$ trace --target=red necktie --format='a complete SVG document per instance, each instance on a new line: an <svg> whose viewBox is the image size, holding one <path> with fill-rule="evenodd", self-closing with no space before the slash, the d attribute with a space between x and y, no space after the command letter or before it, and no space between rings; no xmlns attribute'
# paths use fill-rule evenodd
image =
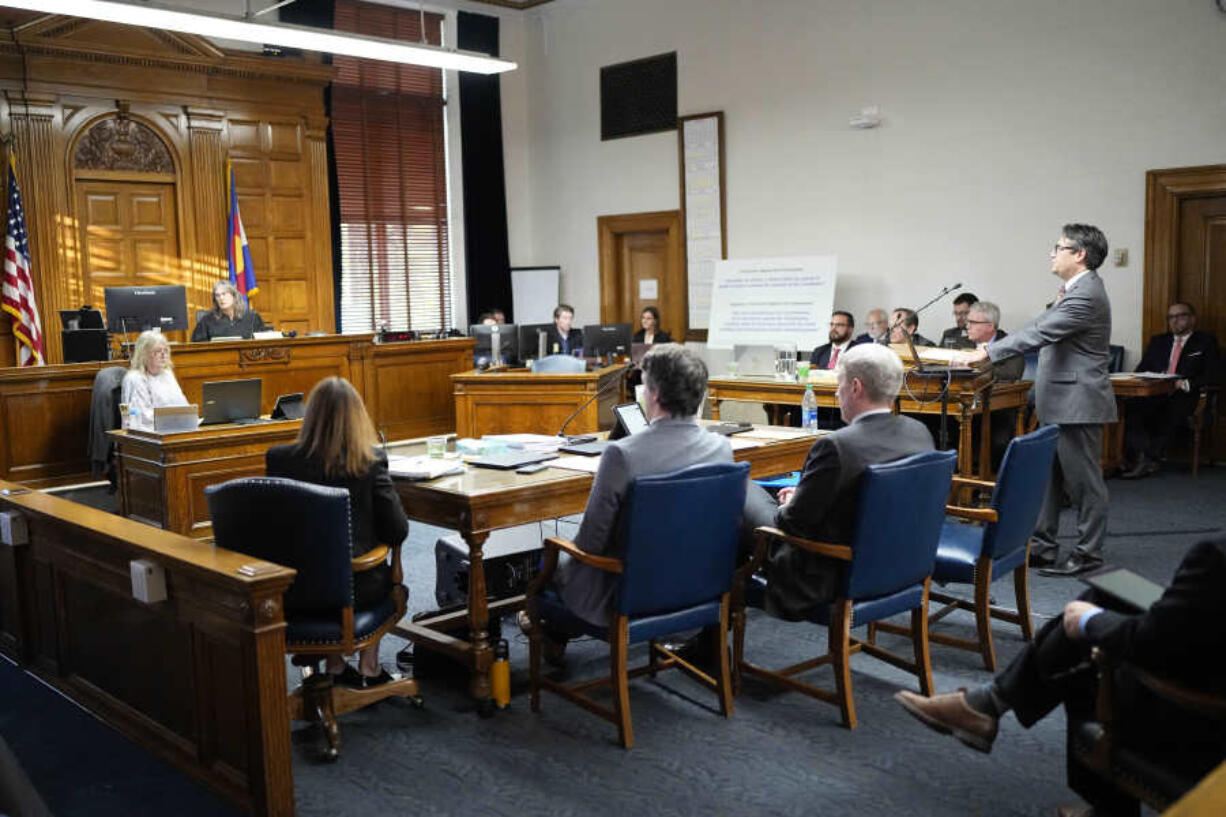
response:
<svg viewBox="0 0 1226 817"><path fill-rule="evenodd" d="M1175 374L1176 372L1182 349L1184 342L1184 338L1176 338L1173 345L1172 351L1166 372L1168 374Z"/></svg>
<svg viewBox="0 0 1226 817"><path fill-rule="evenodd" d="M827 369L830 370L834 369L836 366L840 351L839 347L833 347L832 350L831 356L828 362Z"/></svg>

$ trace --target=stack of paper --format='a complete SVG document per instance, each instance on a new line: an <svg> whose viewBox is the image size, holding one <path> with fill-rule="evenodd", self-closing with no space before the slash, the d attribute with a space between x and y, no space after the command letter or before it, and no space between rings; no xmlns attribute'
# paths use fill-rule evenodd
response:
<svg viewBox="0 0 1226 817"><path fill-rule="evenodd" d="M537 434L523 433L521 434L485 435L481 439L487 442L502 443L506 448L542 453L556 451L567 442L565 437Z"/></svg>
<svg viewBox="0 0 1226 817"><path fill-rule="evenodd" d="M413 480L428 480L447 475L465 473L465 466L457 460L451 460L432 458L423 455L411 456L389 455L388 460L389 471L391 475Z"/></svg>

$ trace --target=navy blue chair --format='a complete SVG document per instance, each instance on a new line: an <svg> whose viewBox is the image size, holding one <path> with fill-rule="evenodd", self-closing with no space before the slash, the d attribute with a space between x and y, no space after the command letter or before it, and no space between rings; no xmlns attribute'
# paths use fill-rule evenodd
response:
<svg viewBox="0 0 1226 817"><path fill-rule="evenodd" d="M775 528L758 528L755 555L739 572L745 584L734 611L734 660L739 690L741 673L748 673L840 707L844 726L853 730L857 723L852 692L849 657L860 650L917 675L922 693L933 694L927 635L928 598L937 545L956 460L956 451L935 451L915 455L893 462L868 466L861 478L855 524L851 545L819 542L788 535ZM767 582L754 573L772 540L782 541L844 564L836 600L813 610L808 620L828 628L828 649L824 655L778 670L766 669L744 660L745 604L761 607ZM914 662L886 650L871 640L863 641L850 635L851 628L911 611ZM795 679L796 674L827 664L833 665L836 685L835 693Z"/></svg>
<svg viewBox="0 0 1226 817"><path fill-rule="evenodd" d="M945 605L929 618L930 641L980 652L987 670L996 671L991 619L995 618L1019 625L1024 639L1030 641L1033 635L1029 606L1027 567L1029 547L1051 474L1058 437L1058 426L1049 425L1010 441L995 483L954 477L955 486L972 486L993 491L987 508L947 507L947 513L956 519L947 519L942 527L933 578L938 584L972 584L973 602L934 590L930 598ZM931 625L958 609L974 612L978 638L968 639L931 631ZM1013 571L1017 611L991 605L990 596L992 581ZM983 524L966 524L962 519Z"/></svg>
<svg viewBox="0 0 1226 817"><path fill-rule="evenodd" d="M633 736L628 693L628 677L675 667L717 691L722 715L730 718L733 708L726 634L728 629L730 592L734 576L749 467L748 463L722 463L694 466L669 473L636 478L631 482L622 507L617 546L622 558L591 555L565 539L547 538L542 569L527 590L530 619L531 709L539 712L541 689L549 690L616 724L623 748L633 748ZM611 676L568 686L541 675L542 618L552 622L566 621L568 628L610 643ZM618 576L614 610L609 627L597 627L569 613L549 584L562 551L584 564ZM701 627L718 627L717 677L712 677L657 642L658 638ZM649 664L630 672L627 666L627 647L649 640ZM612 709L585 695L584 690L612 682L614 697Z"/></svg>
<svg viewBox="0 0 1226 817"><path fill-rule="evenodd" d="M353 558L348 490L282 478L258 477L238 479L204 488L217 546L294 569L297 575L283 597L286 649L303 673L303 683L290 694L291 719L319 722L327 739L326 759L335 760L339 755L339 731L335 717L391 696L405 697L420 706L417 683L413 678L398 679L372 688L354 690L333 686L330 674L317 666L328 654L348 654L374 644L406 614L408 592L402 583L399 543L378 546L358 557ZM367 606L355 607L353 575L385 563L391 555L391 585L386 596Z"/></svg>

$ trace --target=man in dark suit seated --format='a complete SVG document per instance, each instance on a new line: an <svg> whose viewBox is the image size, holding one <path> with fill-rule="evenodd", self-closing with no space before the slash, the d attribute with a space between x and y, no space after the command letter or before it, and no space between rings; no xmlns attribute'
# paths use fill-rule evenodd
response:
<svg viewBox="0 0 1226 817"><path fill-rule="evenodd" d="M889 320L885 310L878 308L873 308L866 313L865 320L866 331L855 338L856 343L887 343Z"/></svg>
<svg viewBox="0 0 1226 817"><path fill-rule="evenodd" d="M1210 333L1196 330L1196 312L1190 304L1175 302L1168 307L1167 318L1170 331L1154 336L1150 341L1136 371L1141 372L1158 372L1179 375L1176 391L1169 395L1129 400L1126 411L1126 449L1131 465L1121 476L1128 479L1144 477L1157 471L1167 443L1173 432L1185 423L1195 410L1201 387L1217 382L1220 376L1220 358L1217 339Z"/></svg>
<svg viewBox="0 0 1226 817"><path fill-rule="evenodd" d="M941 338L940 346L946 348L974 348L975 344L968 336L967 319L971 306L979 300L973 293L965 292L956 297L953 302L953 309L956 325L944 331Z"/></svg>
<svg viewBox="0 0 1226 817"><path fill-rule="evenodd" d="M907 344L907 335L911 336L915 346L927 346L932 347L937 345L922 335L918 333L919 320L916 312L910 308L898 307L893 310L890 317L890 324L889 343Z"/></svg>
<svg viewBox="0 0 1226 817"><path fill-rule="evenodd" d="M546 330L546 349L548 354L556 354L571 355L581 352L583 345L583 335L580 329L573 327L574 309L569 304L561 303L553 311L554 325Z"/></svg>
<svg viewBox="0 0 1226 817"><path fill-rule="evenodd" d="M894 696L913 716L937 731L954 735L965 744L988 753L997 735L999 719L1011 709L1027 729L1063 703L1072 722L1092 719L1097 687L1097 674L1089 659L1092 647L1101 646L1111 656L1197 690L1218 694L1226 693L1226 537L1199 543L1187 553L1162 597L1145 613L1127 612L1121 602L1092 589L1065 606L1063 615L1048 620L1035 637L993 681L978 688L925 697L903 690ZM1122 671L1114 683L1116 709L1129 712L1121 738L1196 775L1203 775L1226 758L1226 740L1219 723L1207 722L1158 699ZM1102 780L1069 763L1069 784L1093 805L1097 814L1137 814L1136 802L1107 787Z"/></svg>
<svg viewBox="0 0 1226 817"><path fill-rule="evenodd" d="M866 466L895 460L933 449L932 437L925 427L913 418L891 413L891 407L903 381L903 366L895 352L878 344L860 344L841 356L837 368L838 388L836 393L846 427L819 438L808 453L797 487L780 491L777 502L759 486L751 483L745 510L746 531L762 525L778 527L788 534L844 545L852 541L860 478ZM767 580L766 611L787 620L802 620L814 607L833 600L842 563L817 556L787 543L777 543L765 565Z"/></svg>
<svg viewBox="0 0 1226 817"><path fill-rule="evenodd" d="M854 318L850 312L839 310L832 314L829 325L828 338L829 342L815 348L812 352L810 358L810 363L813 368L820 369L834 369L841 354L859 343L859 339L853 339L854 327Z"/></svg>

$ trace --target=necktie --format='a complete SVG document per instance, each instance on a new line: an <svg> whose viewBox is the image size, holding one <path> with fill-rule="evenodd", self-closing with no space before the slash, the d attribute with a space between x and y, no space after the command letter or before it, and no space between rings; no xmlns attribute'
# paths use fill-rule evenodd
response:
<svg viewBox="0 0 1226 817"><path fill-rule="evenodd" d="M1065 296L1066 292L1066 285L1062 284L1058 291L1057 297L1055 302L1058 303Z"/></svg>
<svg viewBox="0 0 1226 817"><path fill-rule="evenodd" d="M1182 349L1184 342L1184 338L1180 337L1175 339L1166 372L1168 374L1175 374L1176 372Z"/></svg>
<svg viewBox="0 0 1226 817"><path fill-rule="evenodd" d="M833 370L836 366L840 351L839 347L833 347L831 355L826 369Z"/></svg>

